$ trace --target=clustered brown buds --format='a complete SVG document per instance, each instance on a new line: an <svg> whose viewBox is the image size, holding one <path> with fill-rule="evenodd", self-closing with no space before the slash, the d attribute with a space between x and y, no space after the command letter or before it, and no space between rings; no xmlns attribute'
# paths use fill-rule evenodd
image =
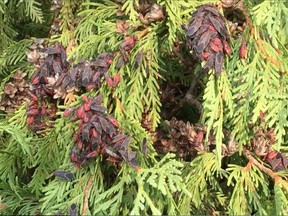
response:
<svg viewBox="0 0 288 216"><path fill-rule="evenodd" d="M107 72L113 60L113 54L101 53L98 57L89 61L81 61L68 70L68 72L59 74L59 77L52 77L48 80L53 87L55 93L53 97L58 98L62 97L63 98L70 92L77 92L84 88L88 91L97 88L101 86L102 79L100 78L104 77L108 86L115 87L120 80L120 75L115 75L114 77L110 77Z"/></svg>
<svg viewBox="0 0 288 216"><path fill-rule="evenodd" d="M186 123L182 121L179 121L175 118L171 118L173 119L169 121L165 121L169 130L167 134L162 131L157 131L154 144L155 147L158 152L163 153L171 152L175 153L180 157L190 160L191 158L196 156L198 152L204 151L208 151L209 147L204 145L204 137L206 133L204 128L194 126L188 122Z"/></svg>
<svg viewBox="0 0 288 216"><path fill-rule="evenodd" d="M231 49L229 43L228 31L225 25L225 21L223 16L219 13L218 9L215 5L211 4L206 4L198 7L196 11L192 14L192 18L188 25L184 27L187 32L188 38L188 45L197 58L201 61L206 61L206 65L203 67L209 69L214 68L217 76L219 75L223 69L224 56L226 55L231 56Z"/></svg>
<svg viewBox="0 0 288 216"><path fill-rule="evenodd" d="M160 5L156 4L151 4L147 3L143 5L145 6L140 5L143 6L139 8L139 18L142 24L148 25L152 23L152 22L156 22L164 19L165 18L164 11L164 10Z"/></svg>
<svg viewBox="0 0 288 216"><path fill-rule="evenodd" d="M37 69L32 76L30 82L30 90L35 93L36 96L40 98L46 96L50 96L50 97L54 95L54 90L53 86L55 83L57 78L59 78L61 74L67 73L69 68L69 64L66 60L66 53L62 46L58 43L56 43L54 47L42 48L42 52L46 54L46 56L44 60ZM54 79L55 81L51 81L51 79Z"/></svg>
<svg viewBox="0 0 288 216"><path fill-rule="evenodd" d="M108 86L115 87L119 83L120 79L120 75L116 74L112 77L107 74L107 72L114 59L114 54L103 53L99 54L98 57L89 61L81 61L77 64L72 67L66 59L66 53L63 47L57 42L54 47L44 48L45 52L47 56L36 72L32 75L30 83L30 90L38 97L50 95L55 99L62 97L63 99L69 92L77 92L84 88L87 90L95 89L100 87L103 76ZM125 46L123 48L126 52Z"/></svg>
<svg viewBox="0 0 288 216"><path fill-rule="evenodd" d="M19 106L23 103L24 100L28 100L27 95L28 97L27 93L28 85L25 80L26 74L19 70L13 75L13 79L9 82L4 85L4 90L2 95L1 96L0 106L0 110L5 111L14 111Z"/></svg>
<svg viewBox="0 0 288 216"><path fill-rule="evenodd" d="M72 149L71 158L71 162L78 168L87 164L89 159L95 158L101 154L107 156L107 160L119 164L122 159L131 164L132 166L137 167L137 163L135 158L136 152L129 149L130 137L123 134L121 130L118 127L118 122L113 116L106 114L106 108L102 106L101 96L90 98L83 96L82 104L79 106L66 109L63 115L65 117L70 117L72 121L78 121L78 125L79 127L73 138L77 145Z"/></svg>
<svg viewBox="0 0 288 216"><path fill-rule="evenodd" d="M54 92L53 86L49 84L49 79L53 77L59 77L59 71L63 72L68 70L69 64L66 60L66 54L64 49L59 45L61 44L56 44L55 47L50 47L46 48L42 47L39 51L37 43L34 51L27 54L29 62L34 63L36 70L30 79L29 94L30 101L27 108L27 124L34 132L41 131L50 126L49 123L56 115L57 108L56 107L56 102L53 98ZM35 59L32 59L33 55L36 55ZM39 56L35 54L36 52ZM43 56L43 58L40 57Z"/></svg>

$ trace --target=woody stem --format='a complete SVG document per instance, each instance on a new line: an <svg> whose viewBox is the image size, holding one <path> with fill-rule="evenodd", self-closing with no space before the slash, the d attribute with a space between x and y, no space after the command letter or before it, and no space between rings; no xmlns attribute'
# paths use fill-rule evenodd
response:
<svg viewBox="0 0 288 216"><path fill-rule="evenodd" d="M251 163L256 166L262 171L268 175L275 180L280 178L282 177L280 177L274 172L270 169L266 167L257 160L252 156L250 151L246 149L245 150L244 148L243 153L249 161L249 163Z"/></svg>

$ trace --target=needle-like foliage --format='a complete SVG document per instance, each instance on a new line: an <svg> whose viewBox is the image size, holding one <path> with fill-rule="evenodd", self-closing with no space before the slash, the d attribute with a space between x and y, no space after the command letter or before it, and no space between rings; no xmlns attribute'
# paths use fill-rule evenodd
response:
<svg viewBox="0 0 288 216"><path fill-rule="evenodd" d="M0 0L0 215L7 215L202 215L206 214L213 215L288 215L288 159L286 155L288 142L288 1L238 0L192 0L50 0ZM215 73L215 67L204 68L210 55L216 58L209 64L221 66ZM221 50L221 65L216 59ZM197 26L195 19L199 19L203 25Z"/></svg>

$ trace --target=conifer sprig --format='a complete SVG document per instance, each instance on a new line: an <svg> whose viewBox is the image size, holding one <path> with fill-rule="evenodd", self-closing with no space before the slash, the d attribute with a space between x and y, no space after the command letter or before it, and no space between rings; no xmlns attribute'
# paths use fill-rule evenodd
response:
<svg viewBox="0 0 288 216"><path fill-rule="evenodd" d="M275 1L246 0L234 1L231 7L227 6L228 0L215 1L125 0L37 1L0 0L0 61L1 95L9 99L5 105L14 109L0 110L0 214L6 215L19 214L27 215L36 214L83 214L87 215L130 214L172 214L207 214L211 215L234 214L286 215L288 202L287 149L288 108L287 13L287 0ZM118 121L117 130L131 137L127 152L133 152L137 166L133 166L132 161L124 162L129 155L122 151L124 161L111 160L111 155L122 156L119 151L100 154L78 170L71 162L71 152L75 144L72 138L79 128L76 122L63 117L64 110L81 108L83 95L94 99L98 94L102 94L102 105L108 110L97 113L102 121L113 115ZM181 27L188 22L198 6L213 3L223 18L223 23L215 26L209 20L220 16L215 14L205 18L213 35L214 28L227 27L231 55L223 58L223 70L217 78L212 72L202 71L207 53L201 53L202 66L195 58L195 53L188 48L186 33ZM56 92L63 95L70 94L66 85L74 65L77 69L75 85L80 91L74 91L75 101L68 105L61 99L52 99ZM31 88L32 93L43 90L32 104L24 97L12 106L8 103L17 99L15 89L22 89L25 79L33 81ZM40 120L48 125L41 133L29 130L25 121L39 118L31 108L37 106L38 114L55 107L49 118L43 114ZM207 50L201 48L205 38L200 31L197 36L202 41L193 41L194 48L204 51L223 51L217 40L207 44ZM103 53L114 53L108 66L91 66ZM86 90L86 82L92 74L96 76L102 71L97 87ZM105 125L97 121L103 127L101 140L110 141L113 137ZM58 86L48 85L48 76L50 81L67 78L64 83L59 81ZM56 41L63 45L61 51L53 49ZM30 77L35 71L40 75L42 84L37 84L37 75ZM48 75L41 65L44 59L47 63ZM87 135L85 131L77 139L86 141ZM59 67L66 72L60 77ZM94 131L88 130L90 139ZM50 52L48 62L45 52ZM33 38L45 37L45 40ZM196 17L201 18L205 13Z"/></svg>

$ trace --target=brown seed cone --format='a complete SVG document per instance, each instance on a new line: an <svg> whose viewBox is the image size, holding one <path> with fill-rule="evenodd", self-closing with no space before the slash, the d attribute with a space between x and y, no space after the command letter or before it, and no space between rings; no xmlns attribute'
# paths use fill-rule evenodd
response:
<svg viewBox="0 0 288 216"><path fill-rule="evenodd" d="M261 156L265 156L271 151L271 147L276 141L276 135L272 128L271 130L266 131L260 127L255 134L251 144L252 148L256 155Z"/></svg>
<svg viewBox="0 0 288 216"><path fill-rule="evenodd" d="M198 152L203 151L209 150L204 145L204 135L205 131L202 128L194 126L188 122L186 123L182 121L179 121L175 118L171 118L173 119L169 121L165 121L168 128L168 132L166 133L162 131L157 131L156 139L154 143L154 146L158 152L162 153L166 153L171 152L176 154L180 157L187 159L196 156Z"/></svg>
<svg viewBox="0 0 288 216"><path fill-rule="evenodd" d="M19 70L13 75L13 79L9 82L4 85L4 90L2 95L1 96L0 106L0 110L5 111L13 111L17 109L25 100L28 101L28 96L26 91L28 90L28 85L26 82L25 78L26 74Z"/></svg>
<svg viewBox="0 0 288 216"><path fill-rule="evenodd" d="M184 27L186 29L188 37L188 46L200 61L206 61L206 66L205 64L204 69L210 69L214 68L217 76L219 75L223 69L223 65L225 53L228 57L231 53L231 49L229 43L228 32L225 25L225 19L220 13L215 5L211 4L206 4L198 7L196 11L192 14L192 18L188 25Z"/></svg>
<svg viewBox="0 0 288 216"><path fill-rule="evenodd" d="M137 10L139 13L139 18L142 24L143 23L144 25L148 25L154 22L156 22L164 19L165 17L165 13L164 8L157 4L152 4L151 2L144 0L139 4L139 8L137 8Z"/></svg>
<svg viewBox="0 0 288 216"><path fill-rule="evenodd" d="M155 130L153 130L152 122L149 118L148 116L149 112L147 111L143 113L141 122L141 126L149 133L150 137L152 137L153 141L155 139L156 135Z"/></svg>

